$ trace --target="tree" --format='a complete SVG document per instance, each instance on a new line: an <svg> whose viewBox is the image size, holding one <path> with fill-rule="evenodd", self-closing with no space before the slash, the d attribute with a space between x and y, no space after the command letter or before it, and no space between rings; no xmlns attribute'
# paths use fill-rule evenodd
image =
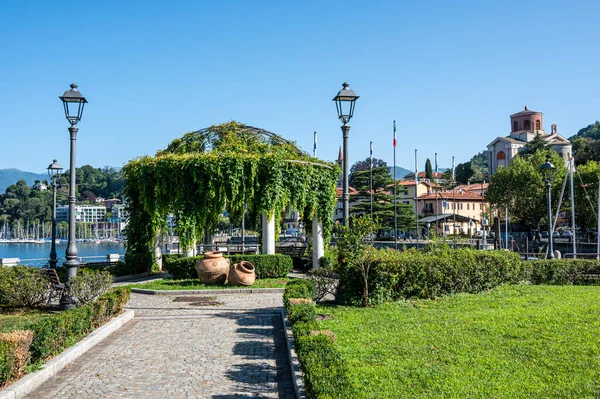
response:
<svg viewBox="0 0 600 399"><path fill-rule="evenodd" d="M472 163L470 162L462 163L456 166L455 171L455 178L457 183L462 184L468 184L470 180L473 176L474 172L472 168Z"/></svg>
<svg viewBox="0 0 600 399"><path fill-rule="evenodd" d="M356 162L350 169L350 175L351 175L358 171L366 171L370 170L370 157L369 157L364 160ZM373 168L383 167L387 167L387 163L386 162L382 160L377 158L373 158Z"/></svg>
<svg viewBox="0 0 600 399"><path fill-rule="evenodd" d="M588 228L597 227L597 210L598 188L600 173L600 163L590 160L586 164L578 166L574 178L575 212L576 224L581 227L581 232L585 233ZM569 206L570 204L565 204Z"/></svg>
<svg viewBox="0 0 600 399"><path fill-rule="evenodd" d="M526 158L534 154L539 151L547 152L551 149L547 142L543 139L541 134L536 134L533 139L533 140L528 142L522 149L518 154L520 156Z"/></svg>
<svg viewBox="0 0 600 399"><path fill-rule="evenodd" d="M507 168L500 167L492 177L486 195L487 201L498 209L508 208L512 219L516 219L531 227L536 227L546 219L547 209L545 183L540 168L545 161L547 154L551 156L551 161L556 168L551 185L553 207L554 211L558 203L558 196L566 170L563 159L555 152L551 151L538 151L527 158L521 157L515 157Z"/></svg>
<svg viewBox="0 0 600 399"><path fill-rule="evenodd" d="M433 181L434 180L433 171L430 159L428 158L426 159L425 168L425 177L431 181Z"/></svg>

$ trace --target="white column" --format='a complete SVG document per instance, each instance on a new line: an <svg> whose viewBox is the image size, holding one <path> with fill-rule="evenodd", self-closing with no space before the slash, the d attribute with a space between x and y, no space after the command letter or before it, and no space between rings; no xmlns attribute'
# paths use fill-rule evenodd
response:
<svg viewBox="0 0 600 399"><path fill-rule="evenodd" d="M264 211L262 214L262 254L275 254L275 226L274 215L268 216Z"/></svg>
<svg viewBox="0 0 600 399"><path fill-rule="evenodd" d="M160 270L162 271L162 246L163 242L162 237L162 225L158 230L154 238L154 260Z"/></svg>
<svg viewBox="0 0 600 399"><path fill-rule="evenodd" d="M324 256L324 247L323 228L322 223L319 222L317 215L314 215L312 221L312 240L313 250L312 252L313 268L319 268L319 259Z"/></svg>
<svg viewBox="0 0 600 399"><path fill-rule="evenodd" d="M196 240L193 240L190 248L188 248L183 251L184 255L184 257L191 257L196 256Z"/></svg>

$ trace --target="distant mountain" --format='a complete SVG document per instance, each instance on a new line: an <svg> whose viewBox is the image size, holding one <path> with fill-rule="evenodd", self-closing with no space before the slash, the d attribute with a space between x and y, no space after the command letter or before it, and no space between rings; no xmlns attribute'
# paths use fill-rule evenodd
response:
<svg viewBox="0 0 600 399"><path fill-rule="evenodd" d="M38 174L30 172L27 172L16 169L0 169L0 194L4 194L8 186L15 183L20 180L25 180L30 186L34 184L35 180L40 180L48 179L48 174Z"/></svg>
<svg viewBox="0 0 600 399"><path fill-rule="evenodd" d="M411 171L402 167L396 166L396 179L399 180L403 179L406 175L412 173ZM394 173L394 167L392 166L393 167L389 167L390 172L392 175L393 177Z"/></svg>
<svg viewBox="0 0 600 399"><path fill-rule="evenodd" d="M410 174L414 174L413 171L406 169L402 167L396 166L396 178L397 180L401 180L405 178L405 176ZM438 166L438 171L441 173L449 169L447 168L439 168ZM393 176L394 171L394 167L389 167L390 172ZM423 170L419 171L422 172Z"/></svg>

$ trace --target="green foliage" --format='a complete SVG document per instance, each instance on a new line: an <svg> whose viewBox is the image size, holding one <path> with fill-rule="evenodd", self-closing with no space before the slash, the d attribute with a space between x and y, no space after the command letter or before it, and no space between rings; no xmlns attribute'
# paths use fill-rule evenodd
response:
<svg viewBox="0 0 600 399"><path fill-rule="evenodd" d="M598 187L600 172L600 163L593 161L590 161L577 167L576 174L574 171L574 184L575 204L575 216L577 225L581 227L581 232L586 232L588 228L597 226L597 209Z"/></svg>
<svg viewBox="0 0 600 399"><path fill-rule="evenodd" d="M349 399L358 397L354 392L353 384L351 384L347 375L349 374L349 367L343 360L329 337L323 334L316 335L307 335L299 338L296 343L298 348L297 353L304 372L304 381L308 397L314 399L321 398L332 399L336 398L343 399Z"/></svg>
<svg viewBox="0 0 600 399"><path fill-rule="evenodd" d="M502 209L508 207L512 220L519 220L528 226L535 227L545 221L547 208L545 183L540 168L545 162L547 154L551 156L551 161L556 168L551 185L553 209L558 205L559 195L563 179L566 172L563 159L554 151L545 152L539 151L525 159L521 157L515 157L507 168L500 167L491 179L486 198L493 206Z"/></svg>
<svg viewBox="0 0 600 399"><path fill-rule="evenodd" d="M573 152L576 165L581 165L591 161L600 162L600 122L597 121L593 124L591 124L584 128L579 130L577 134L569 139L573 144Z"/></svg>
<svg viewBox="0 0 600 399"><path fill-rule="evenodd" d="M290 305L289 300L293 298L314 298L315 292L315 287L312 281L304 279L296 279L287 284L284 294L284 304L288 312L288 318L292 325L295 341L295 347L304 373L303 377L307 392L308 398L313 399L355 398L354 389L347 376L349 372L347 364L343 361L331 338L327 335L318 333L319 325L315 320L315 304L304 304Z"/></svg>
<svg viewBox="0 0 600 399"><path fill-rule="evenodd" d="M432 249L428 251L410 250L402 252L391 249L372 250L359 255L352 264L360 264L368 255L370 267L368 271L368 305L376 304L406 298L436 298L443 295L464 292L475 293L507 283L515 283L524 279L525 264L520 261L518 254L504 251L480 251L469 249L451 249L442 247ZM339 300L347 304L364 304L364 288L363 269L359 267L349 268L341 278Z"/></svg>
<svg viewBox="0 0 600 399"><path fill-rule="evenodd" d="M231 266L244 260L253 263L255 267L256 279L284 277L292 270L292 258L286 255L278 254L274 255L236 255L226 256L224 257L230 259ZM198 277L196 269L196 262L202 258L202 256L184 258L179 255L165 255L163 258L163 266L174 279L193 279Z"/></svg>
<svg viewBox="0 0 600 399"><path fill-rule="evenodd" d="M598 277L600 274L600 261L596 260L572 259L561 259L559 260L538 260L525 263L527 280L534 284L565 285L573 284L574 285L599 285L600 281Z"/></svg>
<svg viewBox="0 0 600 399"><path fill-rule="evenodd" d="M53 316L42 319L34 323L28 328L35 332L31 348L31 359L32 363L45 360L59 353L66 348L77 342L91 331L122 312L125 305L129 299L130 289L126 287L118 287L99 297L94 303L74 309L62 312Z"/></svg>
<svg viewBox="0 0 600 399"><path fill-rule="evenodd" d="M533 139L525 144L525 146L519 151L518 156L525 158L527 158L532 155L539 151L546 153L552 151L551 147L548 144L543 138L541 134L536 134Z"/></svg>
<svg viewBox="0 0 600 399"><path fill-rule="evenodd" d="M425 178L431 181L433 181L434 180L432 164L429 158L426 159L425 168Z"/></svg>
<svg viewBox="0 0 600 399"><path fill-rule="evenodd" d="M176 140L164 151L159 152L156 157L142 157L128 163L123 170L126 180L124 191L128 201L129 221L127 251L136 254L151 254L153 239L160 226L164 226L167 213L173 212L177 219L177 229L182 248L190 248L193 242L201 238L205 231L213 234L220 220L220 216L226 209L233 220L240 220L245 204L248 204L248 212L258 222L263 212L279 218L284 208L297 209L301 214L307 226L316 212L323 224L324 232L327 240L333 224L332 215L335 208L336 194L335 190L340 168L334 163L313 164L314 159L298 150L294 144L272 134L266 136L253 132L245 126L232 122L186 135L183 139ZM152 262L150 256L144 258L148 270Z"/></svg>
<svg viewBox="0 0 600 399"><path fill-rule="evenodd" d="M314 282L310 280L306 279L295 279L288 283L284 292L283 299L284 305L288 310L290 306L289 301L290 298L302 298L311 299L315 298L316 292L316 287Z"/></svg>
<svg viewBox="0 0 600 399"><path fill-rule="evenodd" d="M16 266L14 267L0 267L0 304L11 307L19 307L32 308L37 307L45 303L48 298L48 279L41 273L40 269L24 266Z"/></svg>
<svg viewBox="0 0 600 399"><path fill-rule="evenodd" d="M310 303L311 304L303 304L289 305L288 316L289 321L293 324L300 321L307 322L314 321L316 316L315 312L315 308L314 304Z"/></svg>
<svg viewBox="0 0 600 399"><path fill-rule="evenodd" d="M113 276L107 271L97 271L82 269L80 269L78 273L71 281L71 295L77 299L79 305L85 305L93 301L101 295L107 292L111 286L113 281Z"/></svg>
<svg viewBox="0 0 600 399"><path fill-rule="evenodd" d="M513 399L580 398L597 398L600 375L600 341L598 337L599 287L514 285L501 287L478 294L462 294L443 297L438 300L415 300L391 303L366 309L331 305L317 307L317 312L332 317L319 323L322 328L335 332L336 347L349 368L348 379L355 385L357 397L368 399L509 398Z"/></svg>

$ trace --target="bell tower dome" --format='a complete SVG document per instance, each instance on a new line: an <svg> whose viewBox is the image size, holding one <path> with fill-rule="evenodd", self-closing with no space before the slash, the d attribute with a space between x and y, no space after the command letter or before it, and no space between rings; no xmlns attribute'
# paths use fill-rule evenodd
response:
<svg viewBox="0 0 600 399"><path fill-rule="evenodd" d="M530 110L525 106L523 111L514 114L510 116L511 122L511 130L510 137L527 142L533 139L534 136L540 134L545 134L543 127L543 113Z"/></svg>

